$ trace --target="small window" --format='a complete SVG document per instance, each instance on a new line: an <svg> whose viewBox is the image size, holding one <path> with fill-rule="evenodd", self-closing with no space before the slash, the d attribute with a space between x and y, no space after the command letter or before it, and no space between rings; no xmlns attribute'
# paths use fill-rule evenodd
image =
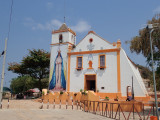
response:
<svg viewBox="0 0 160 120"><path fill-rule="evenodd" d="M99 68L104 68L102 69L106 68L106 62L105 57L107 56L103 55L99 55Z"/></svg>
<svg viewBox="0 0 160 120"><path fill-rule="evenodd" d="M78 56L77 59L77 69L82 69L83 63L82 64L83 61L82 56Z"/></svg>
<svg viewBox="0 0 160 120"><path fill-rule="evenodd" d="M62 43L63 41L63 37L61 33L59 36L59 43Z"/></svg>
<svg viewBox="0 0 160 120"><path fill-rule="evenodd" d="M91 39L90 37L89 42L92 43L93 41L92 37Z"/></svg>
<svg viewBox="0 0 160 120"><path fill-rule="evenodd" d="M101 89L105 89L105 87L101 87Z"/></svg>

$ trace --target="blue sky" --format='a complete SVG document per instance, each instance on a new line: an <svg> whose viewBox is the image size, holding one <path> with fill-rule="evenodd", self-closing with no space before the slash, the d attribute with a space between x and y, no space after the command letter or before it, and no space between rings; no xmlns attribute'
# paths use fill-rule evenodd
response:
<svg viewBox="0 0 160 120"><path fill-rule="evenodd" d="M119 39L121 40L123 49L124 49L129 57L137 64L146 65L145 58L141 55L136 55L135 53L131 53L129 49L129 45L124 44L126 40L132 40L130 39L138 34L138 30L142 28L146 24L147 20L150 20L156 13L160 13L160 0L136 0L132 1L128 0L82 0L65 0L65 8L64 5L64 0L14 0L13 7L12 21L11 26L10 37L8 41L8 45L6 62L5 79L4 86L9 86L11 79L17 76L17 75L11 72L7 71L8 63L13 62L20 62L24 56L28 55L28 49L39 48L50 52L51 34L52 29L58 29L64 21L64 13L66 17L66 24L71 28L77 33L77 43L89 32L87 31L93 30L100 36L110 42L115 42ZM7 36L8 30L9 16L10 12L11 0L0 0L0 53L4 48L4 41ZM1 72L3 59L1 56L0 61L0 74Z"/></svg>

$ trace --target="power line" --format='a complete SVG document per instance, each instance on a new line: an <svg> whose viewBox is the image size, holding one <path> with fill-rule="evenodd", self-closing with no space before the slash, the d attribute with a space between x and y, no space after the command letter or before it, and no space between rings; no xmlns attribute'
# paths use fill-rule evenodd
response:
<svg viewBox="0 0 160 120"><path fill-rule="evenodd" d="M9 22L8 35L8 41L9 39L11 26L12 17L13 5L13 0L12 0L11 7L10 15Z"/></svg>
<svg viewBox="0 0 160 120"><path fill-rule="evenodd" d="M65 4L65 0L64 1L64 24L66 22L65 19L66 19L65 14L65 9L66 5Z"/></svg>

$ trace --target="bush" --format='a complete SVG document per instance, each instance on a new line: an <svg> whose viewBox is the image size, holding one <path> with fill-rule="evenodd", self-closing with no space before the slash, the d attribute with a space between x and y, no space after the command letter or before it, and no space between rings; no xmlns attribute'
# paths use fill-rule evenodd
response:
<svg viewBox="0 0 160 120"><path fill-rule="evenodd" d="M63 91L60 91L60 95L64 94L63 93Z"/></svg>
<svg viewBox="0 0 160 120"><path fill-rule="evenodd" d="M109 100L109 97L107 96L106 95L105 100Z"/></svg>
<svg viewBox="0 0 160 120"><path fill-rule="evenodd" d="M42 95L44 95L44 91L42 91Z"/></svg>
<svg viewBox="0 0 160 120"><path fill-rule="evenodd" d="M83 91L83 89L80 89L81 94Z"/></svg>
<svg viewBox="0 0 160 120"><path fill-rule="evenodd" d="M82 95L87 95L87 94L86 90L82 92Z"/></svg>

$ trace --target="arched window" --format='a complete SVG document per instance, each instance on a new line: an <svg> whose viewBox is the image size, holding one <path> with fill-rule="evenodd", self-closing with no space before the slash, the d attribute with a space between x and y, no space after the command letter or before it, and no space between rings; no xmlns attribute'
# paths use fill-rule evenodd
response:
<svg viewBox="0 0 160 120"><path fill-rule="evenodd" d="M63 37L61 33L59 36L59 43L62 43L63 41Z"/></svg>

